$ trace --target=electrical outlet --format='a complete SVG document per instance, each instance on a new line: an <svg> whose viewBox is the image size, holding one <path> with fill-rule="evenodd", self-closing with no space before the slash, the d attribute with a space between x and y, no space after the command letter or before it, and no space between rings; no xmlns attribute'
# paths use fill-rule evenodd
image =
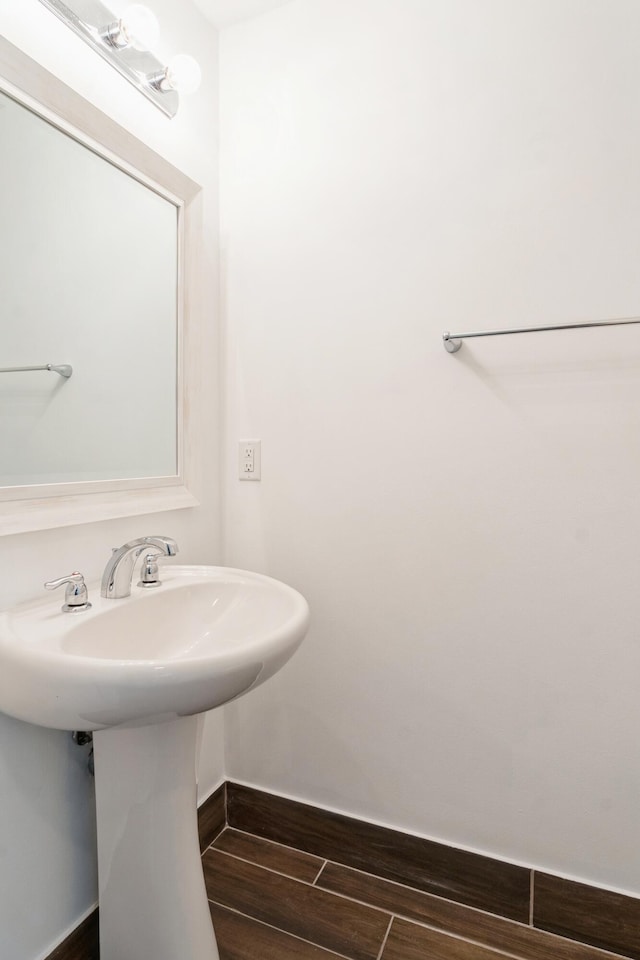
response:
<svg viewBox="0 0 640 960"><path fill-rule="evenodd" d="M252 481L261 479L261 442L258 440L241 440L238 445L239 469L238 475L240 480Z"/></svg>

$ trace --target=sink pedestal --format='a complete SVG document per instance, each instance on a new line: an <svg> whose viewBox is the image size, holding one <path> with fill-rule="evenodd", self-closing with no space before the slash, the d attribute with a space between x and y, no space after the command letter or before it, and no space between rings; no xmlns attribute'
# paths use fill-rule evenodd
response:
<svg viewBox="0 0 640 960"><path fill-rule="evenodd" d="M201 866L197 821L196 780L196 746L197 716L133 728L114 728L94 732L94 745L97 821L101 960L219 960Z"/></svg>

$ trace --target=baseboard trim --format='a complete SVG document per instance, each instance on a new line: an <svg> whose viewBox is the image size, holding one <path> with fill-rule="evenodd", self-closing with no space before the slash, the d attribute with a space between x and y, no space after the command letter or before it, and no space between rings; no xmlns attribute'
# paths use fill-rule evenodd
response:
<svg viewBox="0 0 640 960"><path fill-rule="evenodd" d="M526 868L381 826L375 824L233 783L227 783L227 821L229 826L298 848L316 856L392 881L522 923L528 923L529 915L530 871Z"/></svg>
<svg viewBox="0 0 640 960"><path fill-rule="evenodd" d="M99 912L97 907L85 920L81 922L63 942L50 954L46 960L99 960Z"/></svg>
<svg viewBox="0 0 640 960"><path fill-rule="evenodd" d="M224 782L198 807L198 825L201 854L213 842L226 825L226 782Z"/></svg>
<svg viewBox="0 0 640 960"><path fill-rule="evenodd" d="M640 960L640 898L562 878L427 839L418 837L258 790L254 787L227 782L227 825L276 842L286 844L332 861L544 931L556 934L572 941Z"/></svg>
<svg viewBox="0 0 640 960"><path fill-rule="evenodd" d="M226 826L294 847L307 852L537 929L635 960L640 960L640 898L569 880L370 823L244 785L226 781L197 810L201 851L206 850ZM85 919L45 960L99 960L98 910Z"/></svg>

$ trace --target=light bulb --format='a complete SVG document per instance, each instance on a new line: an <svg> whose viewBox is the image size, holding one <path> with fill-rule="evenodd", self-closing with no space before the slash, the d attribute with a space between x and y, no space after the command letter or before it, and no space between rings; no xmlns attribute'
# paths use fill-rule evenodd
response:
<svg viewBox="0 0 640 960"><path fill-rule="evenodd" d="M189 55L181 54L172 58L167 67L163 86L185 94L192 94L199 88L201 81L201 70L197 61Z"/></svg>
<svg viewBox="0 0 640 960"><path fill-rule="evenodd" d="M151 10L142 4L134 4L126 10L119 23L120 29L126 39L127 45L137 50L148 50L156 44L160 31L159 23Z"/></svg>

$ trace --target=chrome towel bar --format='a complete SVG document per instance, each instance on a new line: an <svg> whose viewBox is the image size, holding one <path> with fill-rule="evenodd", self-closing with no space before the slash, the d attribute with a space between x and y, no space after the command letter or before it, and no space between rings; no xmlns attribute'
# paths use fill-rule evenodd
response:
<svg viewBox="0 0 640 960"><path fill-rule="evenodd" d="M537 327L530 327L483 331L479 331L453 334L448 331L443 333L443 343L446 350L452 354L458 351L462 345L462 340L469 338L515 334L577 329L634 324L640 323L640 317L632 317L630 318L621 318L598 321L552 325Z"/></svg>
<svg viewBox="0 0 640 960"><path fill-rule="evenodd" d="M49 371L57 373L61 376L68 379L72 376L73 370L72 366L67 364L62 364L58 365L52 364L48 364L40 366L30 366L14 367L0 368L0 373L28 372L31 371Z"/></svg>

